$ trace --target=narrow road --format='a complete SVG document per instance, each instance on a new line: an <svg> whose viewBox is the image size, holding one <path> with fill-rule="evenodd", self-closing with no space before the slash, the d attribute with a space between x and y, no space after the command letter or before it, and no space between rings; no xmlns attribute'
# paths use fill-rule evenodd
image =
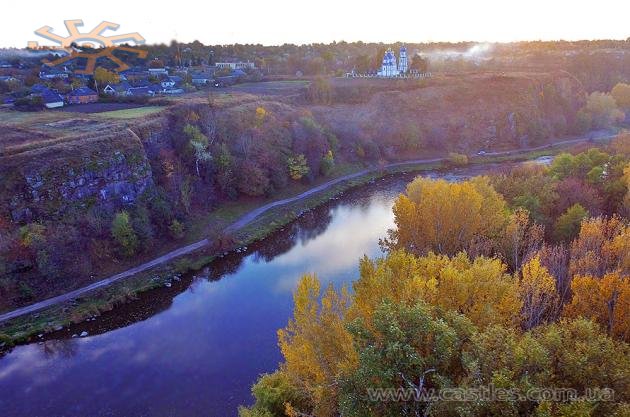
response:
<svg viewBox="0 0 630 417"><path fill-rule="evenodd" d="M184 246L138 266L73 291L4 313L0 315L0 323L5 321L49 307L56 304L72 300L94 290L108 286L113 283L174 259L178 257L195 251L209 244L208 238L203 240ZM379 167L370 168L334 179L312 188L298 195L269 203L255 209L244 215L224 230L228 231L235 231L241 229L249 224L260 215L273 208L301 200L342 182L384 169L407 165L423 164L443 162L447 158L433 158L431 159L419 159L392 163ZM587 137L556 142L552 144L523 149L486 153L485 156L501 156L547 149L554 147L584 142L593 139L610 139L616 135L603 135L593 138Z"/></svg>

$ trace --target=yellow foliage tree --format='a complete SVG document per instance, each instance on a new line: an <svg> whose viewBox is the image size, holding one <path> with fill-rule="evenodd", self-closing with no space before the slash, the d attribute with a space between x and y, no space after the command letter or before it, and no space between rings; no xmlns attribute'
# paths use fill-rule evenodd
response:
<svg viewBox="0 0 630 417"><path fill-rule="evenodd" d="M360 266L360 279L353 284L354 300L349 317L362 317L368 328L372 320L372 314L383 301L387 300L412 306L422 301L464 314L480 327L496 324L511 326L517 324L521 307L518 295L516 280L506 272L506 267L500 260L481 257L472 260L463 252L451 258L431 253L423 257L416 257L403 251L394 251L385 258L374 261L364 258Z"/></svg>
<svg viewBox="0 0 630 417"><path fill-rule="evenodd" d="M628 276L623 277L617 272L606 274L603 278L588 276L578 276L573 279L571 287L573 295L571 303L565 307L564 315L573 318L582 317L591 319L606 328L609 334L630 342L630 280Z"/></svg>
<svg viewBox="0 0 630 417"><path fill-rule="evenodd" d="M600 217L588 219L582 222L578 237L571 243L570 272L571 276L579 275L601 277L607 273L619 270L625 275L630 274L630 227L618 215L610 218Z"/></svg>
<svg viewBox="0 0 630 417"><path fill-rule="evenodd" d="M263 123L268 113L264 107L261 106L256 108L255 121L255 126L260 127Z"/></svg>
<svg viewBox="0 0 630 417"><path fill-rule="evenodd" d="M541 265L539 256L536 256L522 266L521 275L522 275L519 287L519 293L522 304L522 314L523 328L530 329L549 320L555 311L559 301L557 293L555 280L544 266Z"/></svg>
<svg viewBox="0 0 630 417"><path fill-rule="evenodd" d="M397 229L389 232L390 239L387 243L391 248L404 249L417 254L424 254L430 251L451 255L463 250L471 251L481 239L492 240L498 238L506 223L508 216L506 204L501 195L496 192L485 177L478 177L467 181L455 183L418 177L407 186L406 195L399 196L393 208Z"/></svg>
<svg viewBox="0 0 630 417"><path fill-rule="evenodd" d="M528 211L519 207L510 217L501 240L501 251L507 262L514 272L520 270L522 263L528 259L542 247L544 242L544 227L531 221Z"/></svg>
<svg viewBox="0 0 630 417"><path fill-rule="evenodd" d="M102 67L97 67L94 72L94 80L96 81L98 88L102 90L108 84L116 84L120 82L120 78L119 75Z"/></svg>
<svg viewBox="0 0 630 417"><path fill-rule="evenodd" d="M343 372L353 368L358 360L354 350L351 335L346 329L345 314L348 307L349 298L345 289L338 295L331 285L326 289L320 299L321 285L316 276L308 274L302 277L294 294L294 317L289 322L286 328L278 331L280 349L285 359L282 369L299 390L307 395L311 403L315 405L314 414L321 417L333 416L337 405L337 379Z"/></svg>

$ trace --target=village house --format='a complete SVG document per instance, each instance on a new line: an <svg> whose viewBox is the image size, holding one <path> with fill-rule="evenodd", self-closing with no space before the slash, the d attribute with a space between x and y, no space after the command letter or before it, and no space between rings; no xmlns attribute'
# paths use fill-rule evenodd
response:
<svg viewBox="0 0 630 417"><path fill-rule="evenodd" d="M69 104L84 104L97 102L99 97L97 92L87 87L81 87L71 91L66 95L66 99Z"/></svg>
<svg viewBox="0 0 630 417"><path fill-rule="evenodd" d="M229 69L233 70L240 69L242 70L247 69L255 69L255 66L253 62L228 62L216 63L215 65L217 69Z"/></svg>
<svg viewBox="0 0 630 417"><path fill-rule="evenodd" d="M125 96L129 95L129 90L131 86L127 81L123 81L117 84L107 84L103 89L104 94L119 96Z"/></svg>
<svg viewBox="0 0 630 417"><path fill-rule="evenodd" d="M164 75L168 75L168 72L166 68L162 67L158 68L149 68L148 71L149 76L160 77L158 76Z"/></svg>
<svg viewBox="0 0 630 417"><path fill-rule="evenodd" d="M41 79L50 80L58 78L63 79L67 79L70 72L65 68L61 70L55 67L44 66L39 73L39 78Z"/></svg>
<svg viewBox="0 0 630 417"><path fill-rule="evenodd" d="M155 95L158 90L159 92L159 88L156 89L154 86L143 86L141 87L130 87L128 90L127 95L129 96L140 97L147 97L147 96L151 97Z"/></svg>
<svg viewBox="0 0 630 417"><path fill-rule="evenodd" d="M193 85L205 85L210 84L213 80L213 78L211 74L207 73L192 73L191 76L191 81Z"/></svg>
<svg viewBox="0 0 630 417"><path fill-rule="evenodd" d="M31 96L37 97L41 97L43 105L48 109L59 108L64 106L64 101L62 96L58 93L49 89L49 88L39 85L35 88L34 88Z"/></svg>

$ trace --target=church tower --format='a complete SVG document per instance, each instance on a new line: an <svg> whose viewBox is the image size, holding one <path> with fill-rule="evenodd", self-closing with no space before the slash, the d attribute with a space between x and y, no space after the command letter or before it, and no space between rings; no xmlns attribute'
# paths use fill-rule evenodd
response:
<svg viewBox="0 0 630 417"><path fill-rule="evenodd" d="M382 67L378 74L379 76L386 77L393 77L397 76L399 72L398 69L396 57L392 50L388 49L384 55L382 63Z"/></svg>
<svg viewBox="0 0 630 417"><path fill-rule="evenodd" d="M407 51L405 46L400 47L400 53L398 69L401 74L404 74L408 72L408 64Z"/></svg>

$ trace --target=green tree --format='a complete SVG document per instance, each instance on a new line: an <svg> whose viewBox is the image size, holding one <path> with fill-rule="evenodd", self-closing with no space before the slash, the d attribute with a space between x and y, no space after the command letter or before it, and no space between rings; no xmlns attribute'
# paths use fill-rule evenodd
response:
<svg viewBox="0 0 630 417"><path fill-rule="evenodd" d="M324 176L328 176L331 172L334 167L334 158L333 154L331 150L328 150L324 156L322 158L320 165L320 171Z"/></svg>
<svg viewBox="0 0 630 417"><path fill-rule="evenodd" d="M183 130L189 139L189 144L193 151L195 162L195 170L198 177L201 177L200 168L200 164L212 160L212 155L208 149L209 141L207 137L202 133L198 127L190 124L186 124Z"/></svg>
<svg viewBox="0 0 630 417"><path fill-rule="evenodd" d="M581 222L588 217L588 213L581 205L576 203L570 207L561 215L557 219L554 226L554 234L557 240L562 241L570 241L578 234Z"/></svg>
<svg viewBox="0 0 630 417"><path fill-rule="evenodd" d="M287 158L287 164L289 172L290 177L294 180L299 180L305 175L309 173L310 169L308 165L304 154L296 154L298 155L291 156Z"/></svg>
<svg viewBox="0 0 630 417"><path fill-rule="evenodd" d="M456 386L460 379L464 376L461 355L466 341L475 330L471 323L464 317L455 313L443 313L422 302L412 306L401 305L385 301L374 312L372 325L368 326L364 321L356 320L349 325L359 357L359 366L342 381L339 405L341 415L350 417L377 416L385 416L389 417L426 415L431 405L428 401L416 401L412 395L405 401L375 401L368 395L376 389L405 389L409 392L419 393L426 389Z"/></svg>
<svg viewBox="0 0 630 417"><path fill-rule="evenodd" d="M169 227L169 232L171 236L175 239L180 239L184 237L184 225L176 219L175 220L174 218Z"/></svg>
<svg viewBox="0 0 630 417"><path fill-rule="evenodd" d="M123 255L129 257L135 254L138 244L138 240L131 223L129 215L125 210L117 213L112 221L111 232L112 236L118 245L122 254Z"/></svg>

